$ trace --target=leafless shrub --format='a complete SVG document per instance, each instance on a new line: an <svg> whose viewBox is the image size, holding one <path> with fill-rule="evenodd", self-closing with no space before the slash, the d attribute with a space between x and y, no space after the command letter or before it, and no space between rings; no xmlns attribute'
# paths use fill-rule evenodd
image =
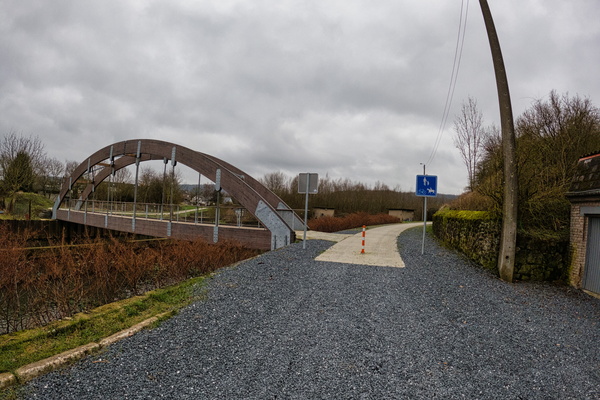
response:
<svg viewBox="0 0 600 400"><path fill-rule="evenodd" d="M372 215L364 212L350 214L343 217L323 217L311 220L308 223L310 229L323 232L335 232L360 227L364 225L378 225L401 222L399 218L391 216L387 214L380 214Z"/></svg>
<svg viewBox="0 0 600 400"><path fill-rule="evenodd" d="M458 197L454 200L448 205L450 209L460 210L481 211L497 211L495 207L496 203L489 197L483 195L478 192L465 192Z"/></svg>
<svg viewBox="0 0 600 400"><path fill-rule="evenodd" d="M75 247L56 244L48 250L25 251L27 241L31 234L27 232L15 233L0 225L0 331L7 333L43 324L113 301L210 272L234 262L254 256L258 251L245 248L238 244L230 242L213 245L201 240L189 241L166 241L132 242L114 238L108 239L85 239Z"/></svg>

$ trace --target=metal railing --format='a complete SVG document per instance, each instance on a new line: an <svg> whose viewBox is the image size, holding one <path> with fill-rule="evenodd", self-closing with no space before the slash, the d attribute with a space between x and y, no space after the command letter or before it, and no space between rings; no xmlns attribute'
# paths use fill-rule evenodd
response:
<svg viewBox="0 0 600 400"><path fill-rule="evenodd" d="M218 225L223 225L243 227L262 227L259 221L243 207L226 205L214 206L177 205L150 203L107 201L91 199L83 202L77 199L65 199L60 208L64 210L77 210L82 212L126 217L140 219L152 219L186 223L215 225L215 215L219 215Z"/></svg>

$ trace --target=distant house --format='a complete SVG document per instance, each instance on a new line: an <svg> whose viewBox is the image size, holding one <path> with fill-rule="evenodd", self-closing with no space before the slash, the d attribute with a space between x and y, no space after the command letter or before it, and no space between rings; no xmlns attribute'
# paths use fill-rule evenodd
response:
<svg viewBox="0 0 600 400"><path fill-rule="evenodd" d="M415 210L413 209L389 209L388 212L389 215L392 216L399 218L401 221L405 222L409 222L414 220L415 214Z"/></svg>
<svg viewBox="0 0 600 400"><path fill-rule="evenodd" d="M335 209L331 208L316 207L314 208L313 209L313 214L314 218L329 217L334 217L335 211Z"/></svg>
<svg viewBox="0 0 600 400"><path fill-rule="evenodd" d="M201 196L194 196L189 200L190 204L197 205L205 206L207 205L207 201Z"/></svg>
<svg viewBox="0 0 600 400"><path fill-rule="evenodd" d="M570 242L572 258L569 280L572 285L600 295L600 152L583 157L579 159L576 172L567 196L571 204L571 215Z"/></svg>

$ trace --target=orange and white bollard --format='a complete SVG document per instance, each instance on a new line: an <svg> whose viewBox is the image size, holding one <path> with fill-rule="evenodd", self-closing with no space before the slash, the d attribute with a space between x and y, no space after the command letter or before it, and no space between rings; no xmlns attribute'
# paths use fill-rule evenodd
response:
<svg viewBox="0 0 600 400"><path fill-rule="evenodd" d="M366 227L367 226L363 225L362 236L362 245L361 254L365 254L365 235Z"/></svg>

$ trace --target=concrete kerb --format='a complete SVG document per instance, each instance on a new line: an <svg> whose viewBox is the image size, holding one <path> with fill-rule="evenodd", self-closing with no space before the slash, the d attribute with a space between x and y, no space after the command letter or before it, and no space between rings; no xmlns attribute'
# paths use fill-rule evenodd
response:
<svg viewBox="0 0 600 400"><path fill-rule="evenodd" d="M354 236L354 234L346 234L330 233L315 231L307 231L307 240L323 240L335 242L339 242L347 238ZM296 231L296 238L298 241L302 241L304 232L302 231Z"/></svg>
<svg viewBox="0 0 600 400"><path fill-rule="evenodd" d="M9 372L4 373L0 373L0 389L5 389L20 383L24 383L34 378L44 374L61 368L88 355L95 353L102 349L123 339L129 337L156 322L162 317L170 313L163 313L143 321L129 328L123 330L105 338L97 342L93 342L39 361L24 366L17 369L14 374ZM307 234L307 239L316 239L340 242L350 237L361 235L345 234L329 234L310 230ZM405 224L402 230L415 226L417 224ZM298 238L302 238L303 232L297 232ZM235 267L238 262L230 266ZM365 262L364 257L361 261Z"/></svg>
<svg viewBox="0 0 600 400"><path fill-rule="evenodd" d="M168 312L157 315L105 338L97 342L93 342L42 360L26 365L17 369L14 374L9 372L0 373L0 390L8 388L27 381L46 373L59 369L90 354L97 352L103 348L115 343L132 335L153 324L163 317L169 314ZM228 267L235 267L248 260L243 260L232 264Z"/></svg>
<svg viewBox="0 0 600 400"><path fill-rule="evenodd" d="M100 349L100 345L97 343L89 343L89 344L78 347L37 362L32 363L17 369L15 373L18 378L19 382L24 383L36 377L59 368L71 362L81 359L87 354L91 354Z"/></svg>
<svg viewBox="0 0 600 400"><path fill-rule="evenodd" d="M150 326L169 313L163 313L145 320L129 328L123 330L96 342L89 343L53 356L24 366L17 369L14 374L8 372L4 373L0 373L0 389L8 388L19 383L23 383L49 372L59 369L86 356L97 352L103 348L115 343L132 335Z"/></svg>
<svg viewBox="0 0 600 400"><path fill-rule="evenodd" d="M101 347L105 347L110 345L121 340L131 336L143 329L149 326L158 321L161 316L166 314L160 314L162 315L152 317L137 324L127 329L125 329L110 336L99 341L98 343Z"/></svg>
<svg viewBox="0 0 600 400"><path fill-rule="evenodd" d="M11 373L7 372L8 373L0 373L0 389L4 389L14 385L17 384L17 380L15 376Z"/></svg>

